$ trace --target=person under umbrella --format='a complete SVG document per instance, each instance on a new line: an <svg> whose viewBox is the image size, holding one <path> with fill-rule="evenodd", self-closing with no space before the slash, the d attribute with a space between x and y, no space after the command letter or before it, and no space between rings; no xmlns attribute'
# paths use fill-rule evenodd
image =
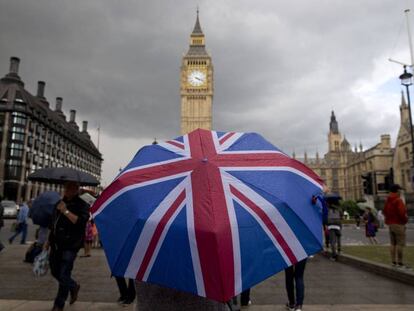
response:
<svg viewBox="0 0 414 311"><path fill-rule="evenodd" d="M142 148L127 166L103 192L91 208L92 213L99 230L105 253L113 275L137 279L137 301L139 310L218 310L212 303L228 303L235 296L274 274L320 251L322 247L322 227L321 207L311 205L312 195L322 194L323 182L311 169L291 158L256 133L217 132L198 129L181 137Z"/></svg>
<svg viewBox="0 0 414 311"><path fill-rule="evenodd" d="M79 183L71 181L64 184L64 193L63 198L56 206L52 219L52 225L48 243L45 244L45 249L50 249L49 261L52 275L59 283L59 288L54 303L52 311L59 311L63 310L67 298L70 293L70 304L73 304L77 299L80 286L77 282L72 279L71 274L78 251L83 246L83 242L86 224L89 218L89 208L88 204L79 198Z"/></svg>

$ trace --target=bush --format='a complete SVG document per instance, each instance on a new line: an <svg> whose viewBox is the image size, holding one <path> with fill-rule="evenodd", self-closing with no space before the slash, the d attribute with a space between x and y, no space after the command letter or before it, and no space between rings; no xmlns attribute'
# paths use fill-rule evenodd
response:
<svg viewBox="0 0 414 311"><path fill-rule="evenodd" d="M349 213L350 217L354 217L356 215L360 213L360 209L355 201L351 200L347 200L345 201L341 201L341 204L340 204L343 211L347 211Z"/></svg>

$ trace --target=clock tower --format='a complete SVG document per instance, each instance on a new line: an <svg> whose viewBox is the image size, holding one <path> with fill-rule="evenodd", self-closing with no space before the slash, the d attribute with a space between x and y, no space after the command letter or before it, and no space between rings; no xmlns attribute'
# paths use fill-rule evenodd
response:
<svg viewBox="0 0 414 311"><path fill-rule="evenodd" d="M211 130L212 126L212 111L213 89L213 67L211 59L205 48L205 38L200 25L199 18L197 9L197 16L195 25L190 37L190 46L188 52L182 59L181 72L181 84L180 88L181 98L181 134L186 134L198 128Z"/></svg>

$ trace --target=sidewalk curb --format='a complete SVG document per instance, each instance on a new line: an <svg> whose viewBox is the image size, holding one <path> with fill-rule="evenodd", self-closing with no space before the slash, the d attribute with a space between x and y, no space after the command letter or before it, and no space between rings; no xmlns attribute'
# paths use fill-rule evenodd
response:
<svg viewBox="0 0 414 311"><path fill-rule="evenodd" d="M414 286L414 272L405 270L399 270L390 266L353 256L344 254L340 254L338 258L338 262L356 267L372 273L386 277L409 285ZM322 256L329 258L329 254L323 254L322 252Z"/></svg>

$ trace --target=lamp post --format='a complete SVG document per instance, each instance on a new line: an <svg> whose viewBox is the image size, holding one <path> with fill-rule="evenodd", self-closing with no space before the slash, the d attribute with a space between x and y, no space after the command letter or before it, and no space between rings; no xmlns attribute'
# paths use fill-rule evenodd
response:
<svg viewBox="0 0 414 311"><path fill-rule="evenodd" d="M411 175L411 179L413 183L414 165L414 140L413 127L411 109L410 97L409 88L412 84L412 79L413 75L411 73L407 72L406 66L404 66L404 73L399 76L399 77L401 81L401 85L405 86L406 88L407 97L409 114L410 128L411 137L412 149L412 160Z"/></svg>

